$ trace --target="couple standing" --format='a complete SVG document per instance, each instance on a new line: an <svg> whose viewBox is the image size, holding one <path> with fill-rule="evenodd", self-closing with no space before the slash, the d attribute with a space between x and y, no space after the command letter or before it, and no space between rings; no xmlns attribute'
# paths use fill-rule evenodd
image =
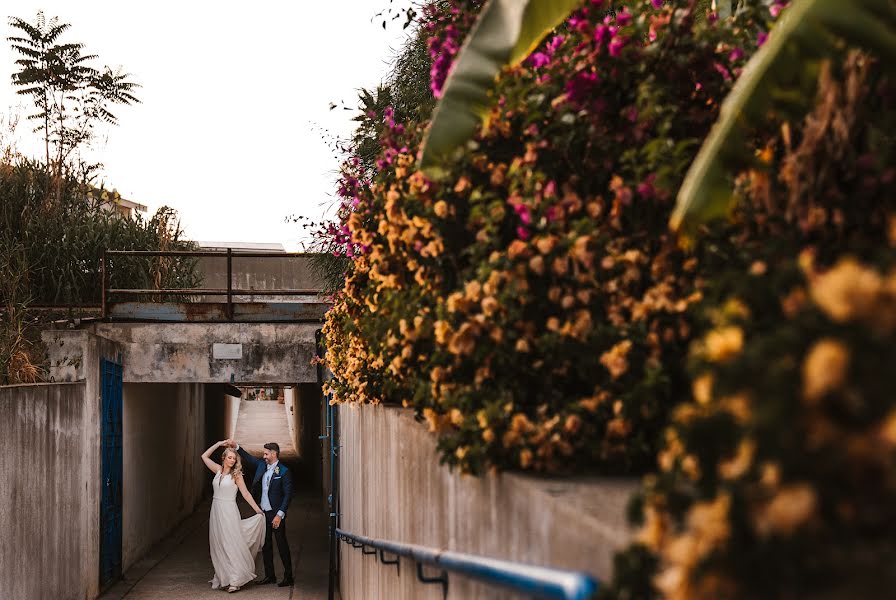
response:
<svg viewBox="0 0 896 600"><path fill-rule="evenodd" d="M214 473L213 486L214 491L209 522L209 536L210 552L215 574L211 582L213 589L226 588L228 592L234 592L255 578L255 555L262 549L265 577L255 583L260 585L276 583L273 554L273 538L275 538L284 570L284 578L277 586L284 587L293 585L292 565L286 534L286 512L292 496L292 472L279 461L280 447L275 441L264 445L263 459L256 458L240 447L233 439L218 442L203 453L202 458L207 467ZM242 520L236 502L237 490L257 514ZM225 446L220 465L211 459L212 452ZM251 487L247 487L243 472L244 462L251 474ZM251 493L250 489L258 496L258 503Z"/></svg>

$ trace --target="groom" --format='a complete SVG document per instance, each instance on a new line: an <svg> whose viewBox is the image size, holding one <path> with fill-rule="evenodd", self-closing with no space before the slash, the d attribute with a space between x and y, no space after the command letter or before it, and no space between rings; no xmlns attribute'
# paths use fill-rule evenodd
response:
<svg viewBox="0 0 896 600"><path fill-rule="evenodd" d="M284 569L284 579L278 583L279 587L292 586L294 582L292 571L291 557L286 534L286 512L292 497L292 475L290 470L279 461L280 448L276 441L264 444L263 460L259 460L244 450L233 440L227 440L228 445L236 449L250 473L254 470L254 477L251 489L265 515L266 521L266 535L262 550L265 575L257 584L276 583L273 554L273 538L276 538L277 546Z"/></svg>

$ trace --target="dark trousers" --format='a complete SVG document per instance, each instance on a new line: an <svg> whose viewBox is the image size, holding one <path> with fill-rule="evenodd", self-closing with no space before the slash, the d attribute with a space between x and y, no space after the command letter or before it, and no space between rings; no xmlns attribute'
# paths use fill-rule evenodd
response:
<svg viewBox="0 0 896 600"><path fill-rule="evenodd" d="M271 525L277 513L276 509L269 511L265 511L266 527L265 541L262 549L264 569L266 577L275 578L273 551L273 541L276 537L276 542L279 553L284 569L284 577L287 579L293 579L291 557L286 534L286 518L282 519L278 528L274 529Z"/></svg>

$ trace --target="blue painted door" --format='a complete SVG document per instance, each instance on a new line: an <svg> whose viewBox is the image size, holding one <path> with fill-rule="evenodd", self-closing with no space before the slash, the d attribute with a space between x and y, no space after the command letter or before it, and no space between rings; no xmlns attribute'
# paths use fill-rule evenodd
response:
<svg viewBox="0 0 896 600"><path fill-rule="evenodd" d="M103 358L101 362L102 382L102 478L101 513L100 517L101 537L100 584L104 586L120 577L122 564L122 392L123 382L121 365Z"/></svg>

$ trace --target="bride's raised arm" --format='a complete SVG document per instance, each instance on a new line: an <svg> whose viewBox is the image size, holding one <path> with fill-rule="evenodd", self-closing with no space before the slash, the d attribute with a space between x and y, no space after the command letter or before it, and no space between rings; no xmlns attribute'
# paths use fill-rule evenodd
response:
<svg viewBox="0 0 896 600"><path fill-rule="evenodd" d="M212 453L218 448L226 443L223 441L219 441L209 448L203 453L201 457L206 466L210 469L209 470L216 474L221 470L221 466L210 458Z"/></svg>
<svg viewBox="0 0 896 600"><path fill-rule="evenodd" d="M239 474L235 479L239 490L246 501L253 509L256 514L263 514L263 512L249 492L245 483L243 475Z"/></svg>

